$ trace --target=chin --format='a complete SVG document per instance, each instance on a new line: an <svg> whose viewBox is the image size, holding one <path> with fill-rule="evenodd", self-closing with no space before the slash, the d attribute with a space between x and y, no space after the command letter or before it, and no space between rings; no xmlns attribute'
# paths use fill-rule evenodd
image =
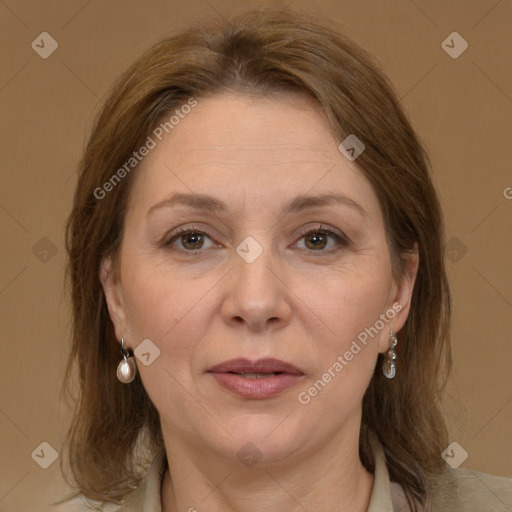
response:
<svg viewBox="0 0 512 512"><path fill-rule="evenodd" d="M233 436L230 440L230 451L235 450L239 458L244 456L245 452L255 457L260 458L262 463L271 463L283 459L296 450L303 442L298 438L299 426L294 430L294 422L291 417L284 421L282 417L265 414L252 414L235 417L228 423L226 429Z"/></svg>

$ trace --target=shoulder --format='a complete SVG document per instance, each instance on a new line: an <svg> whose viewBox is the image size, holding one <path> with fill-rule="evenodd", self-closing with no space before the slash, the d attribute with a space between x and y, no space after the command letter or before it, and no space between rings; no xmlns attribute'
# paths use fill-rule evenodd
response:
<svg viewBox="0 0 512 512"><path fill-rule="evenodd" d="M470 469L462 468L446 468L440 474L431 481L433 493L432 512L443 512L449 510L462 510L466 512L480 512L484 510L488 512L512 512L512 478L496 476Z"/></svg>
<svg viewBox="0 0 512 512"><path fill-rule="evenodd" d="M110 503L104 503L88 499L79 493L74 493L67 496L65 501L57 505L54 512L88 512L92 511L107 512L161 512L160 498L161 486L163 475L167 466L167 461L164 449L160 449L154 457L148 468L144 471L144 475L138 486L127 495L122 505L117 505Z"/></svg>
<svg viewBox="0 0 512 512"><path fill-rule="evenodd" d="M162 448L156 455L151 465L147 470L140 484L132 493L128 495L123 506L117 512L161 512L161 489L162 481L167 465L166 450Z"/></svg>
<svg viewBox="0 0 512 512"><path fill-rule="evenodd" d="M67 497L64 501L57 503L53 503L55 512L91 512L95 511L108 512L116 512L120 511L120 505L107 504L87 499L83 495L74 493L72 496Z"/></svg>

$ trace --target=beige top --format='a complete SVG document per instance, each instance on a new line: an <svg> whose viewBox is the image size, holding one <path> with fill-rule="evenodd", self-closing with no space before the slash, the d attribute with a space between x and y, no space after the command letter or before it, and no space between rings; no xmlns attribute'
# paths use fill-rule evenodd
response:
<svg viewBox="0 0 512 512"><path fill-rule="evenodd" d="M452 469L447 466L437 483L433 485L433 503L431 512L512 512L512 479L494 476L468 469ZM145 475L140 485L127 498L123 506L111 506L92 509L106 512L162 512L161 503L161 487L166 465L165 452L163 448L157 455ZM390 482L382 445L376 437L370 437L375 459L374 483L367 512L410 512L401 486L395 482ZM59 512L75 512L87 510L83 499L75 498L64 508L59 508ZM207 507L202 507L201 511L207 511Z"/></svg>

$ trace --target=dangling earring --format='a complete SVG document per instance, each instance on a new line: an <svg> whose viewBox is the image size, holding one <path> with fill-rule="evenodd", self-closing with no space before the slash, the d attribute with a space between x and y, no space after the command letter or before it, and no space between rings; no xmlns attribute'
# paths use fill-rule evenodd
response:
<svg viewBox="0 0 512 512"><path fill-rule="evenodd" d="M391 330L390 334L389 349L387 352L387 358L383 365L383 374L389 379L394 378L396 373L396 355L395 348L397 344L397 338L395 334Z"/></svg>
<svg viewBox="0 0 512 512"><path fill-rule="evenodd" d="M120 382L127 384L133 381L137 372L136 364L134 358L132 357L124 346L124 339L122 336L121 347L121 354L123 358L119 364L117 368L117 377Z"/></svg>

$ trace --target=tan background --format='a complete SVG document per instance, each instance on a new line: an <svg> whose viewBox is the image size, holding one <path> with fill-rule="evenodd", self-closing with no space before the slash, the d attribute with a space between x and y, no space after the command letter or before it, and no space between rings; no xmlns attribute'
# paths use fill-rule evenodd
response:
<svg viewBox="0 0 512 512"><path fill-rule="evenodd" d="M58 397L69 336L69 302L62 289L65 258L63 227L70 208L75 179L76 166L93 119L110 84L121 71L152 42L200 17L228 16L235 11L271 2L218 0L117 1L28 1L4 0L0 2L1 34L0 106L2 110L1 153L0 230L2 241L0 274L1 340L0 375L0 512L48 511L44 503L61 488L58 461L43 470L30 455L44 441L59 450L69 413ZM293 0L291 6L333 18L349 36L376 55L394 83L415 126L430 149L436 180L446 215L450 253L449 269L454 301L453 330L455 369L449 388L448 414L452 438L470 454L462 466L512 477L512 274L510 270L512 247L512 154L512 3L507 0L444 1L440 0L401 0L371 1L327 0L312 2ZM441 48L441 42L455 30L470 44L467 50L455 60ZM48 59L42 59L31 47L31 42L46 30L60 45Z"/></svg>

